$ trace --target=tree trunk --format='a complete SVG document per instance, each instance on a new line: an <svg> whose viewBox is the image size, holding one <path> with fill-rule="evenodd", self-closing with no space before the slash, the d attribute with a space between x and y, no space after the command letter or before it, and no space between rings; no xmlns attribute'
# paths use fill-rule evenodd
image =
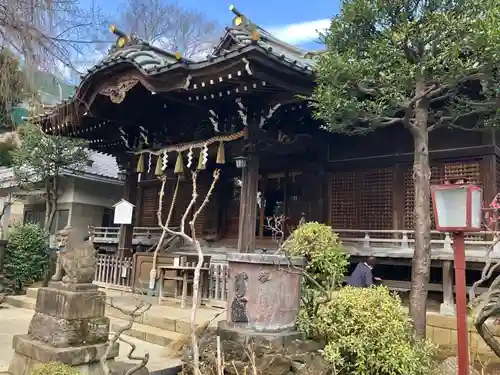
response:
<svg viewBox="0 0 500 375"><path fill-rule="evenodd" d="M46 193L46 215L44 224L44 228L48 234L49 246L50 248L50 229L53 223L57 209L57 198L58 200L57 190L58 186L57 182L57 178L56 176L53 182L53 187L55 190L54 194L49 184ZM49 282L51 278L54 274L56 269L57 255L51 252L47 260L47 267L42 284L43 287L47 287Z"/></svg>
<svg viewBox="0 0 500 375"><path fill-rule="evenodd" d="M419 100L415 106L415 125L411 128L414 141L414 162L413 169L415 206L414 207L414 223L415 249L412 264L412 274L410 300L410 314L414 324L416 338L425 338L426 330L426 319L427 287L430 271L431 250L430 245L431 218L430 217L430 175L428 141L427 123L428 117L428 107L426 102Z"/></svg>

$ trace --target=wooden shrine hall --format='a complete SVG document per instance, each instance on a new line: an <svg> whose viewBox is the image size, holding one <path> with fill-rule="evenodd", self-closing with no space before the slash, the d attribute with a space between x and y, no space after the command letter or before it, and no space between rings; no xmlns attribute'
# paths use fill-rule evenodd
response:
<svg viewBox="0 0 500 375"><path fill-rule="evenodd" d="M200 61L192 61L175 52L164 51L135 36L111 27L117 39L109 54L83 77L74 96L34 118L46 133L87 139L91 148L114 155L127 175L124 199L135 205L133 225L124 225L117 235L117 247L125 252L140 244L149 248L157 243L159 228L157 216L161 178L167 178L163 215L166 217L178 178L180 180L171 225L177 227L192 195L190 170L198 169L198 191L202 197L211 185L213 169L221 168L221 176L208 205L195 222L197 238L202 238L207 253L219 254L230 251L256 251L276 248L277 244L267 221L282 214L287 218L283 229L287 235L303 220L328 223L340 234L347 250L354 256L376 255L387 265L409 265L412 254L414 192L412 171L413 143L410 133L401 127L385 128L364 136L342 136L328 133L313 117L305 99L314 89L315 55L282 42L232 7L235 18L210 55ZM483 186L485 201L490 203L500 186L499 138L492 133L437 129L431 136L432 180L437 183L459 175ZM452 259L449 236L435 232L433 236L433 277L439 285L442 279L441 266ZM486 233L479 233L467 239L467 255L471 268L478 267L484 260L484 250L491 240ZM135 253L135 280L150 272L152 253ZM180 240L170 240L158 258L160 262L183 247ZM400 275L399 279L408 280L409 273ZM114 228L98 228L101 234ZM245 167L238 169L235 160Z"/></svg>

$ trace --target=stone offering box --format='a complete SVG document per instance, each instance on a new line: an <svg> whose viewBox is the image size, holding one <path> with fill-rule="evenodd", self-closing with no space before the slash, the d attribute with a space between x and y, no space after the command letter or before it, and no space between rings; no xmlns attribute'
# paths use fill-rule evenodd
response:
<svg viewBox="0 0 500 375"><path fill-rule="evenodd" d="M300 268L304 266L304 259L300 257L288 257L281 255L246 253L232 253L227 255L229 276L228 281L228 294L227 327L242 328L257 332L277 332L294 331L295 322L300 306L300 285L301 275Z"/></svg>

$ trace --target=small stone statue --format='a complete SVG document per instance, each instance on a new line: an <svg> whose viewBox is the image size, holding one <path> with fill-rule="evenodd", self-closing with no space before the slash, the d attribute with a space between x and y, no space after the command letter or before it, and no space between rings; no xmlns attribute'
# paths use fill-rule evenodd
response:
<svg viewBox="0 0 500 375"><path fill-rule="evenodd" d="M57 255L56 271L51 281L61 281L66 284L71 284L92 283L94 279L97 262L94 248L91 237L80 246L75 246L75 233L72 228L68 226L57 233L57 244L58 248Z"/></svg>

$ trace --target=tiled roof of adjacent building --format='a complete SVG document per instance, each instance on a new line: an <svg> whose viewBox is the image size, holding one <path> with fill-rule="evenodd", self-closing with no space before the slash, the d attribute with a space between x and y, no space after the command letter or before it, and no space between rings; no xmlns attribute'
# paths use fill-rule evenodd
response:
<svg viewBox="0 0 500 375"><path fill-rule="evenodd" d="M63 172L65 174L90 180L102 180L114 183L118 183L118 176L119 168L115 157L110 155L91 150L89 150L89 160L93 162L85 166L82 171L77 171L69 169ZM13 168L4 167L0 167L0 185L4 185L9 182L15 180L15 177ZM9 186L13 186L11 183Z"/></svg>

